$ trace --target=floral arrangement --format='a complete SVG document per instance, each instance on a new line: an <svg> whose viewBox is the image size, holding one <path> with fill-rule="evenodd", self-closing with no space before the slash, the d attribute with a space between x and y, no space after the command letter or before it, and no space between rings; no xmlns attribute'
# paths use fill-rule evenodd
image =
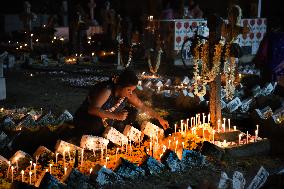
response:
<svg viewBox="0 0 284 189"><path fill-rule="evenodd" d="M151 59L151 57L149 54L148 59L148 65L151 73L153 73L153 74L157 73L158 70L160 65L161 57L162 52L163 52L161 48L158 52L157 58L156 59L156 63L155 67L153 67Z"/></svg>

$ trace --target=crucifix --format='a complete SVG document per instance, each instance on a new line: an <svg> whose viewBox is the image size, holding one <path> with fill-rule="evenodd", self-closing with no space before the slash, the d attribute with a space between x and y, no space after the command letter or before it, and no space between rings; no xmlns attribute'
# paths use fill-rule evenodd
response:
<svg viewBox="0 0 284 189"><path fill-rule="evenodd" d="M224 23L222 19L218 17L214 16L208 19L208 26L210 30L209 39L209 67L212 68L214 49L215 44L219 43L222 37L224 37L227 45L225 45L223 49L221 61L224 62L224 59L227 58L225 54L226 48L230 48L230 52L229 56L236 59L239 55L233 52L232 45L237 43L237 36L242 33L244 35L248 34L249 28L240 26L241 14L241 10L239 6L235 5L229 9L228 16L228 23ZM218 120L221 120L222 116L221 109L221 68L213 81L209 83L210 89L210 94L209 107L212 127L217 129ZM220 66L221 67L222 63Z"/></svg>

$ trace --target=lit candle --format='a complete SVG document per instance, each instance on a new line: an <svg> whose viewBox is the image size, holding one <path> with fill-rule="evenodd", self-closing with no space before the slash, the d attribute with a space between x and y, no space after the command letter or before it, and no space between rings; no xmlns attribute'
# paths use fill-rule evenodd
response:
<svg viewBox="0 0 284 189"><path fill-rule="evenodd" d="M152 142L150 142L150 154L152 150Z"/></svg>
<svg viewBox="0 0 284 189"><path fill-rule="evenodd" d="M59 153L57 151L56 156L56 165L58 160L58 155Z"/></svg>
<svg viewBox="0 0 284 189"><path fill-rule="evenodd" d="M84 156L84 149L81 149L81 168L83 166Z"/></svg>
<svg viewBox="0 0 284 189"><path fill-rule="evenodd" d="M117 160L117 156L119 149L118 147L116 150L116 162Z"/></svg>
<svg viewBox="0 0 284 189"><path fill-rule="evenodd" d="M31 160L30 163L30 170L31 172L33 162Z"/></svg>
<svg viewBox="0 0 284 189"><path fill-rule="evenodd" d="M44 170L47 172L48 172L48 169Z"/></svg>
<svg viewBox="0 0 284 189"><path fill-rule="evenodd" d="M210 112L208 115L208 125L210 122Z"/></svg>
<svg viewBox="0 0 284 189"><path fill-rule="evenodd" d="M52 168L51 170L52 164L49 165L49 171L51 175L52 173Z"/></svg>
<svg viewBox="0 0 284 189"><path fill-rule="evenodd" d="M109 157L106 157L106 162L105 166L107 169L107 165Z"/></svg>
<svg viewBox="0 0 284 189"><path fill-rule="evenodd" d="M224 124L225 126L226 119L227 118L223 118Z"/></svg>
<svg viewBox="0 0 284 189"><path fill-rule="evenodd" d="M89 173L91 174L93 169L91 167Z"/></svg>
<svg viewBox="0 0 284 189"><path fill-rule="evenodd" d="M193 117L191 117L191 128L193 125Z"/></svg>
<svg viewBox="0 0 284 189"><path fill-rule="evenodd" d="M182 142L182 146L184 150L184 142Z"/></svg>
<svg viewBox="0 0 284 189"><path fill-rule="evenodd" d="M6 176L8 179L10 167L11 166L11 162L9 160L8 163L7 176Z"/></svg>
<svg viewBox="0 0 284 189"><path fill-rule="evenodd" d="M101 148L101 160L103 163L103 148ZM127 144L126 146L126 154L127 152Z"/></svg>
<svg viewBox="0 0 284 189"><path fill-rule="evenodd" d="M159 85L157 92L160 92L160 88L161 88Z"/></svg>
<svg viewBox="0 0 284 189"><path fill-rule="evenodd" d="M202 112L203 118L203 124L205 124L205 117L206 117L204 112L203 114Z"/></svg>
<svg viewBox="0 0 284 189"><path fill-rule="evenodd" d="M33 163L34 169L35 181L37 177L36 176L36 163Z"/></svg>
<svg viewBox="0 0 284 189"><path fill-rule="evenodd" d="M217 132L221 131L220 130L220 118L218 121L218 127L217 130L218 128Z"/></svg>
<svg viewBox="0 0 284 189"><path fill-rule="evenodd" d="M258 135L258 130L255 130L255 141L257 141Z"/></svg>
<svg viewBox="0 0 284 189"><path fill-rule="evenodd" d="M168 148L170 149L171 140L169 140L168 143L169 143Z"/></svg>
<svg viewBox="0 0 284 189"><path fill-rule="evenodd" d="M175 124L175 133L176 135L177 124Z"/></svg>
<svg viewBox="0 0 284 189"><path fill-rule="evenodd" d="M222 124L222 129L225 133L225 124Z"/></svg>
<svg viewBox="0 0 284 189"><path fill-rule="evenodd" d="M21 170L21 174L22 182L24 182L24 170Z"/></svg>
<svg viewBox="0 0 284 189"><path fill-rule="evenodd" d="M248 130L246 134L247 134L246 137L247 143L247 145L249 141L248 136L248 132Z"/></svg>
<svg viewBox="0 0 284 189"><path fill-rule="evenodd" d="M178 140L176 140L175 152L175 154L177 150Z"/></svg>
<svg viewBox="0 0 284 189"><path fill-rule="evenodd" d="M31 186L32 181L31 183L31 178L32 172L30 170L29 175L29 183Z"/></svg>
<svg viewBox="0 0 284 189"><path fill-rule="evenodd" d="M242 134L239 134L239 146L241 144L241 140Z"/></svg>
<svg viewBox="0 0 284 189"><path fill-rule="evenodd" d="M142 85L142 81L140 79L138 82L139 87L140 86Z"/></svg>
<svg viewBox="0 0 284 189"><path fill-rule="evenodd" d="M13 165L12 167L11 165L12 178L12 183L13 181L14 168Z"/></svg>
<svg viewBox="0 0 284 189"><path fill-rule="evenodd" d="M186 124L186 130L188 130L189 126L188 127L189 119L187 117Z"/></svg>
<svg viewBox="0 0 284 189"><path fill-rule="evenodd" d="M229 130L230 132L230 119L228 119L228 124Z"/></svg>
<svg viewBox="0 0 284 189"><path fill-rule="evenodd" d="M67 167L64 167L64 175L66 175L67 171Z"/></svg>
<svg viewBox="0 0 284 189"><path fill-rule="evenodd" d="M234 131L236 131L236 126L232 126L234 127Z"/></svg>
<svg viewBox="0 0 284 189"><path fill-rule="evenodd" d="M18 157L15 158L15 159L17 171L18 171L19 166L18 165Z"/></svg>

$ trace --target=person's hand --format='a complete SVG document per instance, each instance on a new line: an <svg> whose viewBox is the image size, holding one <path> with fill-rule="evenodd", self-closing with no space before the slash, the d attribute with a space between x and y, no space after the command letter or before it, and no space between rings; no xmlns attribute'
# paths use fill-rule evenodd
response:
<svg viewBox="0 0 284 189"><path fill-rule="evenodd" d="M161 124L164 130L166 130L169 126L169 125L168 121L167 121L162 118L161 118L159 119L158 119L160 124Z"/></svg>
<svg viewBox="0 0 284 189"><path fill-rule="evenodd" d="M127 118L128 114L128 112L127 111L124 111L116 113L116 119L122 121L123 121Z"/></svg>

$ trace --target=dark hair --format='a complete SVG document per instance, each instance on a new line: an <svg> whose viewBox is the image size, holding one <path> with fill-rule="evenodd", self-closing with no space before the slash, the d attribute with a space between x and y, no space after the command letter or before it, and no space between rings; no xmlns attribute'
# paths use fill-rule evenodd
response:
<svg viewBox="0 0 284 189"><path fill-rule="evenodd" d="M119 86L122 87L136 86L138 83L138 78L136 74L133 70L127 69L124 70L120 73L116 79L116 81L114 83Z"/></svg>

